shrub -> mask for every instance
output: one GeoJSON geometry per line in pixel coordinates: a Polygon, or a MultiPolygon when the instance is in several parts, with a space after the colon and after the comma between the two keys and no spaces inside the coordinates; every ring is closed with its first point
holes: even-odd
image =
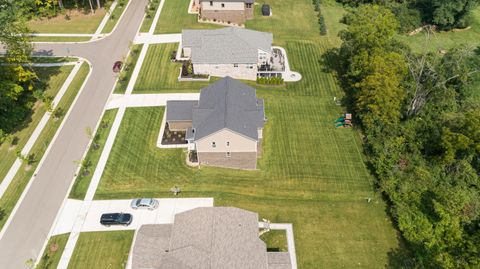
{"type": "Polygon", "coordinates": [[[325,35],[327,34],[327,30],[324,17],[323,15],[319,14],[319,18],[318,20],[320,27],[320,35],[324,36],[325,35]]]}
{"type": "Polygon", "coordinates": [[[279,85],[283,84],[284,81],[282,77],[257,77],[256,81],[258,85],[259,84],[274,85],[279,85]]]}

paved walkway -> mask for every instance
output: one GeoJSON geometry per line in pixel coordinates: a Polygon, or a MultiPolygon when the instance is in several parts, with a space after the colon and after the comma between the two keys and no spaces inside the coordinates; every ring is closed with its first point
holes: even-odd
{"type": "Polygon", "coordinates": [[[290,256],[291,264],[292,265],[291,269],[297,269],[297,265],[296,254],[294,239],[293,227],[292,224],[288,223],[269,223],[267,224],[263,222],[259,222],[259,228],[267,228],[271,230],[284,230],[286,231],[287,241],[288,251],[290,256]]]}
{"type": "Polygon", "coordinates": [[[133,40],[134,44],[149,44],[170,43],[177,43],[181,42],[182,36],[181,34],[163,34],[155,35],[145,34],[143,33],[138,36],[133,40]]]}
{"type": "Polygon", "coordinates": [[[167,93],[165,94],[128,94],[130,95],[115,94],[111,95],[105,109],[110,109],[122,107],[144,107],[161,106],[165,106],[167,101],[172,100],[198,100],[200,93],[167,93]]]}
{"type": "MultiPolygon", "coordinates": [[[[57,63],[41,63],[33,64],[33,66],[43,66],[47,67],[56,66],[69,65],[74,64],[75,66],[72,70],[60,89],[54,99],[52,103],[52,108],[55,109],[72,82],[79,70],[83,62],[83,60],[77,62],[57,63]]],[[[21,151],[21,155],[25,156],[29,154],[32,148],[43,130],[47,124],[50,118],[52,113],[48,110],[43,116],[25,145],[21,151]]],[[[19,158],[17,158],[14,163],[9,170],[7,174],[0,184],[0,199],[4,194],[10,184],[21,167],[23,161],[19,158]]],[[[48,155],[48,152],[43,153],[48,155]]],[[[0,236],[2,234],[0,231],[0,236]]]]}

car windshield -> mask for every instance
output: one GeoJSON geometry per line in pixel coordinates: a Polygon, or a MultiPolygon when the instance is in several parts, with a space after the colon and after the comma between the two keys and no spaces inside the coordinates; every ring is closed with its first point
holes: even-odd
{"type": "Polygon", "coordinates": [[[141,199],[138,199],[135,204],[138,206],[140,206],[141,202],[141,199]]]}

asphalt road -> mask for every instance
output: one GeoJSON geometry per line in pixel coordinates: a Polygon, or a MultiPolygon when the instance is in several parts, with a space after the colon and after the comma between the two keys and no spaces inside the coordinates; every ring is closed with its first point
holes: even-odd
{"type": "Polygon", "coordinates": [[[89,139],[84,131],[86,127],[94,128],[100,119],[104,107],[115,83],[115,77],[112,71],[113,63],[127,54],[129,43],[133,40],[142,21],[147,0],[133,0],[113,34],[105,38],[94,42],[73,44],[36,44],[35,48],[36,54],[58,56],[79,56],[89,60],[93,67],[91,75],[88,80],[58,136],[33,181],[31,186],[0,241],[0,268],[5,269],[27,268],[25,263],[28,259],[37,257],[44,243],[73,180],[76,168],[75,162],[81,159],[88,145],[89,139]]]}

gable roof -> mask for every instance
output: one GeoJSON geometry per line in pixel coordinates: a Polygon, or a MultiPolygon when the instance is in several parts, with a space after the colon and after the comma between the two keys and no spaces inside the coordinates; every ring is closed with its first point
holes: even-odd
{"type": "Polygon", "coordinates": [[[180,269],[291,269],[288,252],[273,254],[267,252],[266,245],[259,237],[258,214],[253,212],[233,207],[202,207],[176,214],[173,225],[142,225],[137,233],[134,245],[132,261],[132,268],[180,269]]]}
{"type": "Polygon", "coordinates": [[[240,28],[232,27],[227,27],[222,29],[210,30],[182,30],[182,46],[191,48],[191,57],[192,63],[199,64],[231,64],[235,63],[242,64],[253,64],[258,62],[258,49],[268,52],[271,51],[273,36],[271,33],[262,32],[240,28]]]}
{"type": "Polygon", "coordinates": [[[230,77],[226,77],[218,81],[201,90],[200,98],[197,106],[193,107],[193,127],[194,131],[193,135],[195,140],[199,140],[209,135],[225,128],[254,140],[258,142],[258,129],[263,128],[265,119],[264,110],[264,101],[256,98],[256,93],[255,89],[230,77]]]}
{"type": "Polygon", "coordinates": [[[199,102],[197,101],[184,101],[171,100],[167,101],[167,110],[166,121],[191,121],[193,118],[193,107],[199,102]]]}

